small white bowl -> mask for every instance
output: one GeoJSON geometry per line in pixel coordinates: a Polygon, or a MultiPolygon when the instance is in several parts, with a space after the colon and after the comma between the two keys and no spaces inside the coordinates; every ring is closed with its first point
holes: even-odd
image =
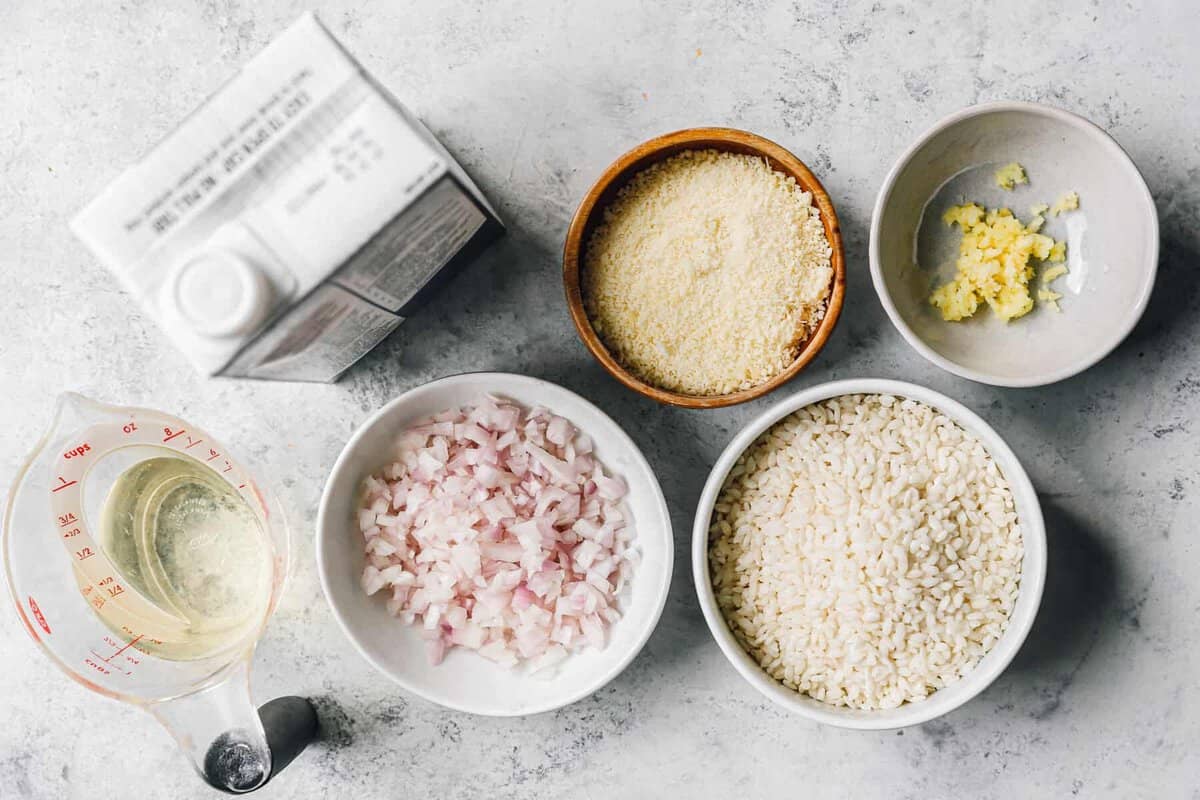
{"type": "Polygon", "coordinates": [[[406,392],[379,409],[358,428],[335,463],[324,490],[317,517],[316,552],[321,585],[337,621],[356,649],[377,669],[408,690],[428,700],[459,711],[492,716],[521,716],[549,711],[584,698],[610,682],[633,660],[650,636],[664,608],[672,573],[673,539],[669,513],[657,479],[637,446],[614,421],[582,397],[544,380],[507,373],[475,373],[442,378],[406,392]],[[439,666],[430,665],[417,626],[407,626],[388,614],[382,593],[368,597],[359,585],[364,562],[363,541],[354,518],[364,478],[392,461],[398,434],[419,418],[476,401],[484,392],[499,395],[528,407],[539,404],[566,418],[594,439],[597,458],[614,473],[624,477],[630,490],[626,500],[642,557],[622,598],[622,619],[609,629],[607,646],[602,650],[588,649],[571,657],[549,678],[505,669],[472,652],[453,648],[439,666]]]}
{"type": "Polygon", "coordinates": [[[766,410],[743,429],[723,451],[705,484],[694,521],[692,548],[693,575],[701,608],[710,630],[725,656],[751,685],[780,706],[818,722],[839,727],[864,730],[887,730],[923,723],[950,712],[979,694],[1003,672],[1023,643],[1036,617],[1044,586],[1047,559],[1044,523],[1037,494],[1013,452],[992,428],[963,405],[929,389],[900,381],[876,379],[852,379],[816,385],[800,392],[766,410]],[[886,394],[914,399],[936,408],[978,438],[984,445],[1007,480],[1013,494],[1023,538],[1024,552],[1018,599],[1003,636],[969,674],[921,701],[886,710],[860,710],[834,706],[787,688],[762,670],[754,659],[744,651],[726,624],[713,592],[708,562],[708,532],[714,504],[729,472],[740,455],[759,435],[784,417],[810,404],[846,394],[886,394]]]}
{"type": "MultiPolygon", "coordinates": [[[[924,134],[898,159],[880,189],[873,214],[870,237],[870,268],[875,289],[890,319],[902,335],[923,357],[951,373],[987,384],[1016,387],[1040,386],[1068,378],[1099,362],[1125,338],[1143,314],[1155,281],[1159,248],[1158,220],[1153,198],[1132,160],[1106,132],[1083,118],[1055,108],[1025,102],[1000,102],[968,108],[946,117],[924,134]],[[975,201],[990,207],[1006,206],[1027,223],[1032,204],[1053,202],[1072,189],[1080,196],[1080,210],[1048,219],[1042,232],[1067,241],[1069,274],[1053,283],[1052,289],[1063,294],[1061,314],[1038,303],[1028,315],[1006,324],[984,307],[968,320],[946,323],[928,300],[932,288],[953,277],[959,231],[940,222],[949,205],[975,201]],[[1024,166],[1030,182],[1008,192],[994,185],[994,169],[1013,160],[1024,166]]],[[[1030,287],[1035,292],[1041,285],[1036,275],[1030,287]]]]}

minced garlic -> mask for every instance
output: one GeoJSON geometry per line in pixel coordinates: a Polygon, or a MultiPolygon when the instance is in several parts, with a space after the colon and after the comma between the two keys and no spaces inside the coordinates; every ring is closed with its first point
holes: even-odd
{"type": "Polygon", "coordinates": [[[1065,265],[1059,264],[1044,271],[1041,276],[1041,281],[1043,285],[1047,285],[1063,275],[1067,274],[1068,270],[1065,265]]]}
{"type": "Polygon", "coordinates": [[[1008,321],[1021,317],[1034,307],[1028,284],[1035,274],[1030,260],[1061,261],[1065,258],[1065,244],[1038,232],[1040,218],[1035,218],[1035,224],[1025,225],[1007,208],[987,210],[975,203],[952,207],[944,214],[943,221],[948,225],[958,224],[962,232],[955,278],[931,293],[930,302],[940,310],[946,321],[958,321],[972,316],[982,303],[986,303],[1000,319],[1008,321]]]}
{"type": "Polygon", "coordinates": [[[994,177],[997,186],[1011,192],[1017,184],[1027,184],[1028,180],[1024,168],[1018,162],[1012,162],[1001,167],[995,172],[994,177]]]}
{"type": "Polygon", "coordinates": [[[1078,194],[1074,191],[1070,191],[1065,194],[1055,202],[1049,212],[1054,216],[1058,216],[1066,211],[1077,210],[1079,207],[1079,199],[1078,194]]]}
{"type": "Polygon", "coordinates": [[[1061,312],[1061,308],[1057,302],[1062,297],[1061,293],[1045,289],[1041,289],[1037,291],[1038,300],[1046,304],[1056,312],[1061,312]]]}

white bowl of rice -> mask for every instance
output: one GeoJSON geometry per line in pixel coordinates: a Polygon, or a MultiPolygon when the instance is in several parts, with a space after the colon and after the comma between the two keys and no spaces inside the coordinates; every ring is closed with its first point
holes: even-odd
{"type": "Polygon", "coordinates": [[[813,386],[772,407],[743,429],[721,454],[702,492],[693,529],[693,573],[704,618],[723,653],[746,680],[775,703],[816,721],[845,728],[880,730],[919,724],[948,713],[983,691],[1010,663],[1030,630],[1041,600],[1046,570],[1045,530],[1037,494],[1013,452],[990,426],[963,405],[929,389],[894,380],[854,379],[813,386]]]}

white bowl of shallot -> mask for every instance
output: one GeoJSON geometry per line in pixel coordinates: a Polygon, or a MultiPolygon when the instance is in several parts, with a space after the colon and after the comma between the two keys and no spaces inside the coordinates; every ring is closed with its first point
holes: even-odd
{"type": "Polygon", "coordinates": [[[409,691],[448,708],[489,716],[521,716],[553,710],[588,696],[616,677],[641,650],[663,612],[672,573],[673,539],[669,514],[656,476],[636,445],[614,421],[584,398],[545,380],[507,373],[471,373],[439,379],[406,392],[376,411],[358,428],[337,459],[325,487],[318,512],[316,547],[321,584],[340,627],[368,662],[409,691]]]}

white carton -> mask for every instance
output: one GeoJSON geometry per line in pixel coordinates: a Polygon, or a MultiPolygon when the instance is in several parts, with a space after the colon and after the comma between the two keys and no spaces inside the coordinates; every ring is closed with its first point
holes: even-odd
{"type": "Polygon", "coordinates": [[[127,170],[72,221],[72,228],[204,374],[284,380],[331,381],[395,329],[448,269],[472,258],[504,231],[502,225],[475,185],[426,128],[374,82],[310,13],[287,29],[139,163],[127,170]]]}

